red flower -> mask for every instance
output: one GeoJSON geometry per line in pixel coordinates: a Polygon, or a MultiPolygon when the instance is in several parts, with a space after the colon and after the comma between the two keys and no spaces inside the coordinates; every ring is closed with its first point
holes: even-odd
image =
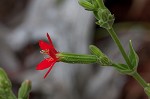
{"type": "Polygon", "coordinates": [[[45,59],[40,63],[37,65],[36,70],[42,70],[48,68],[49,68],[49,69],[45,75],[44,78],[46,78],[49,73],[56,62],[60,60],[56,57],[57,52],[58,53],[54,47],[52,42],[48,33],[47,32],[47,37],[49,41],[49,43],[47,43],[41,40],[39,41],[39,45],[42,50],[40,52],[43,54],[47,54],[49,57],[45,59]]]}

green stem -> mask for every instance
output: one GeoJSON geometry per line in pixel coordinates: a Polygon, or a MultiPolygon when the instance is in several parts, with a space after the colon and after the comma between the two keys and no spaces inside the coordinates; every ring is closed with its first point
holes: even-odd
{"type": "Polygon", "coordinates": [[[114,28],[109,28],[111,29],[107,29],[107,30],[116,44],[118,47],[126,62],[130,67],[131,65],[130,61],[122,45],[121,44],[119,39],[113,29],[114,28]]]}
{"type": "MultiPolygon", "coordinates": [[[[114,41],[117,45],[121,53],[129,67],[130,69],[131,63],[122,45],[121,44],[121,43],[118,37],[114,31],[113,28],[109,28],[111,29],[107,29],[107,30],[111,36],[114,41]]],[[[146,82],[137,72],[138,71],[134,72],[131,76],[138,81],[139,84],[144,88],[148,87],[147,83],[146,82]]],[[[149,96],[148,93],[147,95],[149,96]]]]}
{"type": "MultiPolygon", "coordinates": [[[[122,45],[121,44],[121,43],[118,37],[114,31],[113,28],[109,28],[111,29],[107,29],[107,30],[111,36],[114,41],[117,45],[121,53],[129,67],[131,69],[130,67],[131,65],[131,63],[122,45]]],[[[138,71],[134,72],[131,76],[138,81],[139,84],[144,88],[148,87],[147,83],[146,82],[137,72],[138,71]]],[[[148,93],[147,95],[149,96],[148,93]]]]}
{"type": "Polygon", "coordinates": [[[147,83],[146,82],[137,72],[136,72],[131,75],[131,76],[139,82],[139,83],[143,88],[148,87],[147,83]]]}

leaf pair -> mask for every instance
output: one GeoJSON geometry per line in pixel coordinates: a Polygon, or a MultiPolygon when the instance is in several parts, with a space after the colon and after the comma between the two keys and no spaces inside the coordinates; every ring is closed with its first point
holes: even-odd
{"type": "Polygon", "coordinates": [[[139,60],[138,56],[133,48],[131,40],[129,42],[129,47],[130,49],[128,57],[130,62],[130,66],[125,64],[115,64],[114,62],[113,66],[120,72],[124,74],[132,75],[135,71],[136,72],[139,60]]]}
{"type": "Polygon", "coordinates": [[[130,69],[128,65],[124,64],[113,64],[113,65],[119,72],[123,74],[127,74],[130,75],[134,73],[134,71],[130,69]]]}

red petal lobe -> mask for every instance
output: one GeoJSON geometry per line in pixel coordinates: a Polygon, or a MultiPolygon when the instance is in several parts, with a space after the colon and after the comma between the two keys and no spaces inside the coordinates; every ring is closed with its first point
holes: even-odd
{"type": "Polygon", "coordinates": [[[48,33],[47,32],[47,37],[49,41],[50,45],[54,46],[53,45],[52,40],[51,39],[48,33]]]}
{"type": "Polygon", "coordinates": [[[54,47],[52,46],[51,46],[47,43],[41,40],[40,39],[39,44],[40,48],[43,50],[50,49],[54,47]]]}
{"type": "Polygon", "coordinates": [[[44,80],[45,79],[52,69],[54,65],[56,62],[53,62],[50,67],[49,69],[44,76],[44,80]]]}
{"type": "Polygon", "coordinates": [[[47,68],[53,65],[55,63],[53,62],[57,62],[55,60],[51,60],[48,58],[44,60],[37,65],[36,70],[42,70],[47,68]]]}

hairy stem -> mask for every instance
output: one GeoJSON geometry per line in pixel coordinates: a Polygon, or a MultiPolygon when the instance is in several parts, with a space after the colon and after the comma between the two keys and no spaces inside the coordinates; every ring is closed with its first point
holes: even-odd
{"type": "Polygon", "coordinates": [[[136,72],[131,75],[131,76],[138,81],[138,82],[143,88],[148,87],[146,81],[136,72]]]}
{"type": "Polygon", "coordinates": [[[120,42],[119,38],[118,37],[114,31],[113,28],[109,28],[111,29],[107,29],[107,30],[116,44],[118,47],[123,57],[128,65],[129,66],[131,66],[130,60],[129,59],[121,43],[120,42]]]}

